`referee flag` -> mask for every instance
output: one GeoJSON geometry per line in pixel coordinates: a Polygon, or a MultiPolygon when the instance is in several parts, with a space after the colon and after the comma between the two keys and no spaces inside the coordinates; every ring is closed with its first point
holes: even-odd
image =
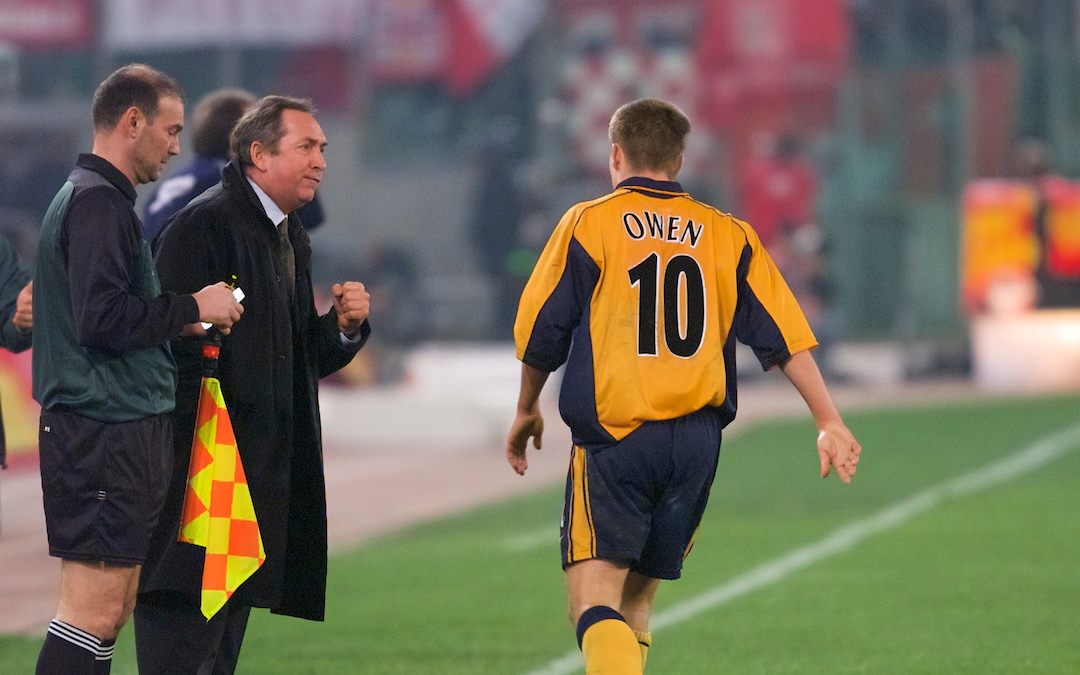
{"type": "Polygon", "coordinates": [[[262,565],[266,557],[252,501],[238,451],[231,423],[218,380],[212,377],[204,377],[201,386],[196,425],[180,526],[179,541],[206,547],[201,596],[201,610],[208,620],[223,606],[236,589],[262,565]]]}

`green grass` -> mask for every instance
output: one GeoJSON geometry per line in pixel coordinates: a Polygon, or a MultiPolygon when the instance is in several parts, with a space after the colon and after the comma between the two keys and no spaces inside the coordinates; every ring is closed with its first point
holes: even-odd
{"type": "MultiPolygon", "coordinates": [[[[1079,450],[1012,482],[952,501],[771,585],[656,633],[648,673],[690,675],[724,673],[759,674],[1080,673],[1080,635],[1074,615],[1080,596],[1080,456],[1079,450]]],[[[242,655],[241,674],[523,675],[575,649],[565,607],[556,536],[562,488],[501,503],[397,533],[332,557],[327,622],[319,624],[254,613],[242,655]],[[552,543],[536,550],[512,554],[502,546],[509,537],[550,527],[552,543]]],[[[866,449],[853,487],[817,479],[812,427],[805,421],[764,424],[725,443],[710,506],[682,580],[662,585],[657,601],[659,612],[931,486],[990,463],[1080,419],[1080,398],[1057,397],[853,414],[847,420],[866,449]]],[[[0,673],[32,673],[40,638],[0,638],[0,673]]],[[[129,630],[121,638],[113,674],[135,674],[133,641],[129,630]]]]}

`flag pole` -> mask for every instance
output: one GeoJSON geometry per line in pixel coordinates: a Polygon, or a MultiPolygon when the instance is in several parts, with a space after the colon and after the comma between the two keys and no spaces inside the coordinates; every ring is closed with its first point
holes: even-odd
{"type": "Polygon", "coordinates": [[[202,346],[203,366],[202,374],[203,378],[212,378],[216,377],[222,341],[222,337],[220,331],[215,327],[207,331],[207,338],[202,346]]]}

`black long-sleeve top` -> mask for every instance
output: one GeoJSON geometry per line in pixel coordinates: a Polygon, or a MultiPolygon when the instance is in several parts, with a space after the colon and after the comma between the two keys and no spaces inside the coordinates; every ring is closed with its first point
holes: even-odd
{"type": "Polygon", "coordinates": [[[179,335],[183,325],[198,321],[198,307],[193,297],[166,293],[148,299],[132,292],[138,261],[143,253],[142,227],[134,208],[137,195],[134,186],[121,172],[104,159],[92,154],[79,155],[77,166],[94,172],[106,178],[109,184],[76,189],[60,231],[60,247],[67,265],[72,312],[80,345],[117,355],[135,348],[157,346],[179,335]]]}
{"type": "Polygon", "coordinates": [[[137,195],[132,184],[119,170],[99,156],[84,154],[49,208],[42,226],[35,280],[35,313],[33,366],[34,396],[44,408],[60,405],[99,421],[128,421],[170,411],[174,408],[176,372],[167,341],[179,335],[185,325],[199,320],[198,305],[191,295],[162,294],[152,257],[133,206],[137,195]]]}

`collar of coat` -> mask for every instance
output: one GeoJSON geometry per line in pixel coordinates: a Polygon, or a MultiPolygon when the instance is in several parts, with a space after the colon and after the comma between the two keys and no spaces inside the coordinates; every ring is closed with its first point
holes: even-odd
{"type": "MultiPolygon", "coordinates": [[[[261,202],[248,180],[243,170],[234,159],[226,165],[223,174],[223,181],[225,188],[242,193],[250,207],[257,212],[270,231],[276,235],[277,228],[267,215],[261,202]]],[[[292,228],[292,214],[286,214],[286,220],[290,222],[290,231],[292,228]]]]}

